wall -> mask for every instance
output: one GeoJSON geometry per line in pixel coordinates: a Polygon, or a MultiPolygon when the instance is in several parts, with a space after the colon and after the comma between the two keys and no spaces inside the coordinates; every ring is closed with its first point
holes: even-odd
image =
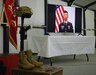
{"type": "Polygon", "coordinates": [[[94,34],[94,30],[91,29],[94,29],[94,24],[95,26],[94,21],[94,12],[89,10],[86,10],[85,14],[86,12],[86,29],[90,29],[86,31],[87,36],[93,36],[94,34]]]}
{"type": "Polygon", "coordinates": [[[0,25],[1,23],[1,19],[2,15],[1,17],[2,11],[2,0],[0,0],[0,25]]]}
{"type": "Polygon", "coordinates": [[[3,29],[0,25],[0,53],[3,53],[3,29]]]}
{"type": "MultiPolygon", "coordinates": [[[[44,15],[45,17],[44,8],[44,0],[27,0],[29,1],[25,0],[20,0],[20,6],[27,6],[31,8],[33,12],[33,16],[32,14],[31,18],[25,18],[24,21],[24,25],[28,25],[26,26],[31,25],[31,27],[35,25],[37,26],[40,25],[44,25],[45,24],[44,20],[45,22],[45,18],[44,15]]],[[[25,46],[24,50],[30,49],[30,47],[28,47],[28,43],[29,45],[28,41],[32,40],[30,39],[30,35],[44,35],[44,30],[42,29],[37,29],[31,28],[31,29],[27,31],[28,38],[27,36],[28,40],[25,40],[25,41],[24,45],[25,43],[24,48],[25,46]]],[[[21,24],[21,18],[19,18],[19,22],[18,22],[20,26],[21,24]]],[[[19,36],[20,36],[20,35],[19,34],[19,36]]],[[[20,44],[20,43],[19,42],[19,44],[20,44]]]]}
{"type": "MultiPolygon", "coordinates": [[[[44,15],[45,15],[44,12],[44,0],[27,0],[29,1],[25,0],[20,0],[20,6],[26,6],[30,7],[33,11],[33,16],[32,14],[31,18],[25,19],[25,20],[24,24],[27,25],[32,25],[30,26],[37,25],[44,25],[45,24],[44,21],[45,20],[44,15]]],[[[30,30],[32,34],[42,34],[43,32],[43,30],[39,29],[32,29],[30,30]]],[[[20,19],[19,24],[21,24],[21,20],[20,19]]]]}
{"type": "MultiPolygon", "coordinates": [[[[25,19],[25,24],[28,25],[28,24],[31,25],[44,25],[45,24],[44,21],[45,18],[44,17],[45,13],[44,15],[44,0],[32,0],[28,1],[24,0],[23,1],[21,0],[20,5],[22,6],[26,5],[24,6],[28,6],[32,8],[33,10],[33,14],[31,18],[26,20],[25,19]]],[[[94,31],[92,31],[92,29],[94,29],[94,12],[90,10],[87,10],[86,13],[86,26],[87,30],[89,27],[91,30],[91,31],[86,31],[86,34],[89,36],[94,36],[94,31]]],[[[31,40],[29,36],[34,34],[41,35],[45,32],[42,31],[44,30],[34,29],[33,28],[29,31],[28,32],[29,37],[28,35],[28,41],[30,41],[31,40]]],[[[50,4],[58,4],[67,6],[67,3],[63,2],[59,0],[48,0],[46,1],[50,4]]],[[[82,22],[82,28],[83,26],[83,20],[82,22]]]]}
{"type": "MultiPolygon", "coordinates": [[[[24,25],[31,25],[31,27],[34,25],[44,25],[45,24],[44,20],[45,22],[45,18],[44,15],[45,17],[44,6],[44,0],[20,0],[20,6],[27,6],[31,8],[32,8],[33,12],[33,16],[32,14],[31,18],[28,18],[24,19],[24,25]]],[[[86,13],[86,20],[87,24],[86,22],[86,28],[94,29],[94,12],[89,10],[87,10],[86,13]]],[[[35,29],[31,28],[28,32],[28,39],[29,37],[29,35],[43,35],[44,34],[44,30],[42,29],[35,29]]],[[[20,49],[20,41],[19,28],[18,31],[18,39],[17,37],[18,41],[18,50],[15,49],[11,44],[10,42],[10,48],[9,46],[10,50],[9,48],[10,51],[8,52],[13,53],[18,53],[20,49]]],[[[66,7],[67,3],[57,0],[48,0],[48,3],[52,4],[56,4],[65,5],[66,7]]],[[[1,54],[3,49],[2,46],[4,45],[1,45],[2,43],[2,38],[3,40],[2,35],[3,31],[2,33],[2,28],[0,28],[0,51],[1,54]]],[[[29,40],[31,39],[29,39],[27,40],[25,40],[25,49],[24,47],[25,50],[30,48],[28,48],[28,40],[31,41],[29,40]]],[[[94,35],[94,31],[87,31],[87,35],[89,36],[93,35],[92,36],[94,35]]],[[[18,23],[20,27],[21,24],[21,19],[19,16],[19,22],[18,23]]],[[[1,3],[3,2],[0,2],[0,5],[2,5],[1,3]]],[[[0,7],[0,12],[1,10],[1,6],[0,7]]],[[[83,27],[83,22],[82,25],[83,27]]]]}
{"type": "Polygon", "coordinates": [[[59,0],[47,0],[48,2],[48,4],[57,4],[62,5],[66,5],[68,4],[64,2],[59,0]]]}
{"type": "MultiPolygon", "coordinates": [[[[94,29],[94,12],[90,10],[86,10],[85,15],[86,13],[86,30],[87,28],[86,35],[89,36],[94,36],[94,31],[91,29],[94,29]]],[[[56,4],[65,5],[66,7],[67,4],[61,1],[57,0],[56,1],[52,0],[48,0],[48,3],[51,4],[56,4]]],[[[83,28],[83,13],[82,15],[82,30],[83,28]]],[[[78,7],[79,6],[71,5],[74,7],[78,7]]]]}
{"type": "MultiPolygon", "coordinates": [[[[3,28],[1,26],[1,22],[0,23],[0,53],[3,53],[3,28]]],[[[2,9],[2,0],[0,0],[0,21],[1,21],[1,17],[2,9]]]]}
{"type": "MultiPolygon", "coordinates": [[[[25,18],[24,21],[24,25],[31,25],[31,27],[34,25],[44,25],[45,24],[44,21],[44,14],[45,16],[44,11],[44,0],[39,0],[41,1],[37,0],[27,0],[29,1],[25,0],[20,0],[20,6],[27,6],[31,8],[32,8],[33,12],[33,16],[32,14],[31,18],[25,18]]],[[[9,43],[9,53],[18,53],[20,50],[20,39],[19,30],[20,30],[18,27],[18,33],[17,31],[18,34],[17,35],[18,39],[17,37],[18,44],[18,48],[17,51],[11,43],[9,43]]],[[[44,30],[40,29],[31,29],[28,31],[28,35],[33,34],[38,34],[36,35],[43,34],[44,34],[44,30]]],[[[0,42],[2,45],[0,45],[0,53],[4,52],[3,51],[3,41],[2,43],[3,36],[2,38],[0,37],[0,42]]],[[[28,45],[27,40],[23,41],[26,42],[24,44],[24,48],[25,50],[28,49],[28,45]]],[[[0,11],[1,13],[2,5],[2,0],[0,0],[0,11]]],[[[3,34],[2,28],[0,28],[0,29],[0,35],[1,37],[3,34]]],[[[19,24],[20,27],[21,23],[21,18],[17,18],[19,19],[18,25],[19,24]]]]}

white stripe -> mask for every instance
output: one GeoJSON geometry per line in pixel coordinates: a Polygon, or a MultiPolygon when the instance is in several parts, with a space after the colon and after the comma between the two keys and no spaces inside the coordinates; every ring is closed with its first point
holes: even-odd
{"type": "Polygon", "coordinates": [[[56,11],[56,16],[59,24],[60,24],[60,20],[56,11]]]}
{"type": "Polygon", "coordinates": [[[59,9],[57,10],[58,12],[60,17],[61,23],[63,20],[59,9]]]}
{"type": "MultiPolygon", "coordinates": [[[[64,15],[64,11],[62,10],[62,6],[60,6],[61,14],[64,15]]],[[[63,21],[63,16],[62,18],[62,23],[63,21]]],[[[63,9],[64,9],[64,8],[63,7],[63,9]]]]}
{"type": "Polygon", "coordinates": [[[57,23],[57,21],[55,21],[55,26],[56,24],[57,31],[55,29],[55,32],[57,32],[59,31],[59,27],[57,23]]]}

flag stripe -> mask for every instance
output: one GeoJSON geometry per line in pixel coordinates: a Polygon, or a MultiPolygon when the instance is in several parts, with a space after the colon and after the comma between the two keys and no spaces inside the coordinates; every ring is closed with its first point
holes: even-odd
{"type": "Polygon", "coordinates": [[[55,10],[55,17],[56,15],[55,20],[55,32],[59,32],[59,27],[61,22],[62,24],[63,20],[63,16],[64,6],[60,6],[56,8],[58,9],[55,10]]]}
{"type": "Polygon", "coordinates": [[[59,18],[58,18],[60,21],[61,24],[62,20],[61,14],[59,8],[57,11],[59,18]]]}
{"type": "Polygon", "coordinates": [[[56,17],[55,26],[55,30],[58,31],[58,25],[59,23],[56,17]]]}
{"type": "Polygon", "coordinates": [[[64,15],[63,11],[64,13],[63,6],[61,7],[60,5],[60,11],[62,19],[63,21],[63,13],[64,15]]]}

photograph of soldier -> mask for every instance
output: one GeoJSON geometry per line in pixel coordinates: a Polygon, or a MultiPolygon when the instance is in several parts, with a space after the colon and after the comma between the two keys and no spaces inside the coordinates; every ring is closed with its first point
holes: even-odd
{"type": "Polygon", "coordinates": [[[72,23],[68,21],[68,17],[69,17],[68,13],[65,9],[64,11],[64,14],[63,21],[60,25],[59,28],[59,32],[73,32],[73,27],[72,23]]]}

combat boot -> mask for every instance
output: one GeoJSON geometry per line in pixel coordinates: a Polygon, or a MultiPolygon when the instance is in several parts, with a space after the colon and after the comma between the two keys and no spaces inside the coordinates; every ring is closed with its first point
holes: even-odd
{"type": "Polygon", "coordinates": [[[24,51],[23,51],[19,53],[19,68],[26,69],[31,69],[35,67],[33,64],[29,63],[26,56],[24,51]]]}
{"type": "Polygon", "coordinates": [[[27,59],[29,62],[37,67],[39,67],[44,64],[42,62],[38,62],[38,61],[32,58],[32,51],[30,50],[26,50],[28,51],[25,51],[26,56],[27,54],[27,59]]]}

